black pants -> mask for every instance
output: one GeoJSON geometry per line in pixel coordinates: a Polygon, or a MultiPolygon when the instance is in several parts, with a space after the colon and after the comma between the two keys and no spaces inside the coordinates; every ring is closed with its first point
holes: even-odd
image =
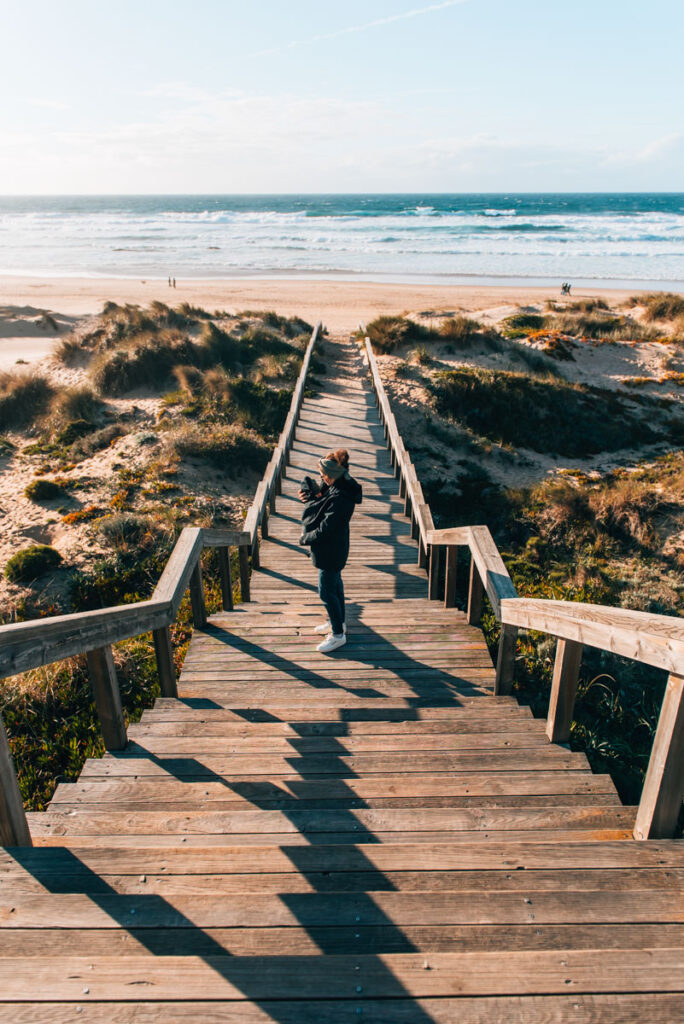
{"type": "Polygon", "coordinates": [[[345,621],[345,599],[341,571],[319,569],[319,585],[318,589],[319,595],[327,610],[333,633],[338,636],[342,634],[345,621]]]}

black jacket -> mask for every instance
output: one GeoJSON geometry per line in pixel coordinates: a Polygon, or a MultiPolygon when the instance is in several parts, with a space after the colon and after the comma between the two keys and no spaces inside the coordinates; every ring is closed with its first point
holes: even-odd
{"type": "Polygon", "coordinates": [[[320,497],[307,501],[302,515],[303,529],[300,543],[311,547],[312,561],[316,568],[333,571],[341,571],[347,563],[350,539],[349,525],[355,506],[362,502],[362,488],[352,477],[340,479],[328,487],[323,485],[320,497]]]}

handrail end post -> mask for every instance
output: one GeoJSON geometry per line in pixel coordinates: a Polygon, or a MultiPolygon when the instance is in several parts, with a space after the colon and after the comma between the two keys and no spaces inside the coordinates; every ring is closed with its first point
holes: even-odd
{"type": "Polygon", "coordinates": [[[668,679],[634,828],[634,839],[641,840],[672,837],[677,824],[684,792],[684,677],[671,674],[668,679]]]}
{"type": "Polygon", "coordinates": [[[517,627],[507,626],[502,623],[497,659],[494,694],[498,696],[510,694],[513,687],[515,659],[518,632],[517,627]]]}
{"type": "Polygon", "coordinates": [[[158,675],[161,693],[163,697],[178,698],[178,693],[170,631],[167,625],[153,631],[153,637],[158,675]]]}
{"type": "Polygon", "coordinates": [[[583,650],[583,645],[579,642],[558,638],[555,659],[546,729],[546,735],[551,743],[566,743],[569,739],[583,650]]]}
{"type": "Polygon", "coordinates": [[[87,664],[89,679],[101,726],[103,740],[106,750],[113,751],[124,749],[127,744],[127,734],[121,701],[119,685],[111,645],[87,651],[87,664]]]}
{"type": "Polygon", "coordinates": [[[1,717],[0,719],[0,845],[14,847],[29,847],[33,845],[27,821],[17,777],[9,745],[9,741],[1,717]]]}

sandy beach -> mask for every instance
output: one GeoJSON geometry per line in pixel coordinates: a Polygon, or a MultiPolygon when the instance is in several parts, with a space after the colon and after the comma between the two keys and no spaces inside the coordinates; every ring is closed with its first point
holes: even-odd
{"type": "MultiPolygon", "coordinates": [[[[489,285],[448,286],[295,279],[243,279],[177,280],[175,289],[169,287],[166,281],[145,281],[110,278],[95,279],[8,277],[0,277],[0,309],[14,307],[28,312],[0,324],[0,369],[9,369],[20,358],[33,363],[50,354],[56,334],[41,321],[42,310],[59,315],[60,335],[69,325],[68,320],[98,313],[106,301],[147,305],[155,299],[173,305],[184,302],[210,309],[242,310],[246,309],[273,310],[285,316],[299,315],[313,324],[320,319],[331,332],[348,332],[379,315],[434,311],[488,312],[496,318],[518,305],[539,304],[548,298],[559,299],[559,288],[526,288],[489,285]]],[[[601,297],[612,305],[626,299],[630,292],[613,289],[597,290],[573,289],[572,298],[601,297]]]]}

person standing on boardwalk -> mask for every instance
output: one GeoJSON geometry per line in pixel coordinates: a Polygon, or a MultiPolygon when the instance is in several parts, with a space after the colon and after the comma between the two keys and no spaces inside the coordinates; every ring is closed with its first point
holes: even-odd
{"type": "Polygon", "coordinates": [[[313,564],[319,571],[319,595],[328,613],[328,621],[316,627],[315,632],[328,634],[316,649],[322,653],[330,653],[346,644],[345,599],[341,573],[346,564],[349,552],[350,538],[349,524],[355,508],[362,500],[362,488],[349,474],[349,453],[344,449],[340,449],[319,460],[321,483],[317,486],[308,476],[304,480],[298,496],[306,504],[302,516],[303,529],[299,544],[310,547],[313,564]]]}

